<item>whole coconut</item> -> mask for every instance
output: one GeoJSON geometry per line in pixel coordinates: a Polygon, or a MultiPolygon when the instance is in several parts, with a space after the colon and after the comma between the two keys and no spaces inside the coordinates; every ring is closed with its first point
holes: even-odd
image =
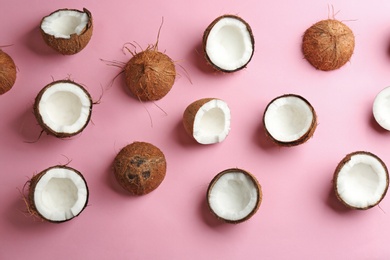
{"type": "Polygon", "coordinates": [[[164,178],[166,173],[166,160],[162,151],[152,144],[144,142],[135,142],[124,147],[117,155],[114,161],[114,173],[118,182],[122,187],[133,195],[143,195],[149,193],[154,190],[160,185],[164,178]]]}
{"type": "Polygon", "coordinates": [[[12,58],[6,53],[1,50],[0,51],[0,95],[1,95],[9,91],[13,86],[16,80],[16,67],[14,62],[12,58]]]}

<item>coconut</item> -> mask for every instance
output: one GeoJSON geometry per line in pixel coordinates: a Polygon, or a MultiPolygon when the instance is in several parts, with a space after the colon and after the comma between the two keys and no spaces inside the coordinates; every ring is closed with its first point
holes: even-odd
{"type": "Polygon", "coordinates": [[[314,109],[310,103],[304,98],[298,95],[292,94],[287,94],[275,98],[268,104],[264,112],[263,119],[263,123],[267,136],[278,145],[283,146],[295,146],[304,143],[312,137],[317,126],[317,117],[314,109]]]}
{"type": "Polygon", "coordinates": [[[16,80],[16,67],[14,62],[12,58],[6,53],[1,50],[0,51],[0,95],[1,95],[9,91],[13,86],[16,80]]]}
{"type": "Polygon", "coordinates": [[[40,26],[41,33],[46,44],[61,54],[68,55],[76,54],[86,47],[92,37],[93,27],[92,15],[88,10],[84,8],[83,11],[72,9],[60,9],[50,14],[42,19],[40,26]]]}
{"type": "Polygon", "coordinates": [[[387,87],[380,91],[375,98],[373,105],[373,115],[377,123],[383,128],[389,131],[390,131],[390,87],[387,87]]]}
{"type": "Polygon", "coordinates": [[[228,135],[230,131],[230,123],[231,117],[230,110],[226,102],[222,100],[214,98],[203,98],[192,103],[186,108],[183,114],[183,124],[186,132],[196,140],[199,144],[212,144],[222,142],[228,135]]]}
{"type": "Polygon", "coordinates": [[[119,184],[132,195],[142,195],[150,193],[160,185],[164,179],[166,174],[166,160],[162,151],[152,144],[145,142],[134,142],[122,148],[115,158],[114,163],[114,174],[119,184]]]}
{"type": "Polygon", "coordinates": [[[353,53],[355,45],[355,40],[354,35],[351,29],[340,21],[333,19],[326,19],[328,20],[323,20],[316,23],[306,30],[304,34],[302,47],[304,56],[309,63],[317,69],[325,71],[334,70],[339,68],[349,61],[353,53]]]}
{"type": "Polygon", "coordinates": [[[338,165],[335,171],[333,179],[333,184],[335,193],[338,199],[349,208],[364,210],[371,208],[379,204],[386,194],[389,184],[389,176],[387,167],[379,157],[369,152],[363,151],[358,151],[349,154],[344,157],[338,165]]]}
{"type": "Polygon", "coordinates": [[[234,72],[245,68],[252,58],[254,51],[254,38],[251,27],[246,21],[239,17],[234,15],[224,15],[217,18],[208,26],[203,35],[203,49],[206,59],[216,70],[224,72],[234,72]]]}
{"type": "Polygon", "coordinates": [[[39,124],[46,133],[61,138],[70,137],[82,132],[89,122],[91,117],[93,103],[90,95],[86,89],[79,84],[69,80],[58,80],[47,85],[40,91],[35,99],[34,110],[34,114],[39,124]]]}
{"type": "Polygon", "coordinates": [[[236,168],[228,169],[221,172],[214,177],[210,183],[207,192],[207,202],[211,211],[217,218],[229,223],[237,224],[247,220],[253,216],[257,212],[262,200],[262,192],[261,187],[254,175],[244,170],[236,168]]]}
{"type": "Polygon", "coordinates": [[[86,207],[88,202],[89,194],[87,183],[82,174],[77,170],[67,166],[57,165],[44,170],[36,175],[28,182],[29,184],[28,195],[26,199],[27,206],[30,213],[47,221],[57,223],[68,221],[79,215],[86,207]]]}

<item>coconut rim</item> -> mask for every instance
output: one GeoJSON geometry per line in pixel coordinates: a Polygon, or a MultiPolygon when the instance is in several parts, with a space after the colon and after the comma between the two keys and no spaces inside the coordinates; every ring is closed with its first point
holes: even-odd
{"type": "Polygon", "coordinates": [[[204,32],[202,40],[202,44],[204,55],[208,63],[217,70],[222,72],[229,73],[235,72],[240,70],[246,67],[250,62],[251,61],[254,54],[255,48],[255,40],[253,34],[253,32],[249,24],[245,20],[240,17],[236,15],[229,14],[225,14],[214,19],[206,29],[204,32]],[[213,63],[208,54],[206,50],[207,43],[210,32],[213,28],[220,20],[225,18],[228,18],[235,19],[244,24],[247,30],[250,37],[250,41],[252,46],[252,50],[251,54],[249,58],[245,64],[233,70],[228,70],[220,67],[213,63]]]}
{"type": "Polygon", "coordinates": [[[73,81],[69,80],[58,80],[52,82],[48,84],[43,88],[39,92],[35,99],[33,110],[39,124],[46,133],[53,135],[59,138],[63,138],[75,136],[83,131],[89,123],[92,115],[93,102],[90,93],[81,85],[73,81]],[[89,112],[84,124],[76,131],[71,133],[67,132],[58,132],[54,130],[50,126],[46,124],[40,112],[39,106],[42,96],[45,94],[46,90],[52,87],[57,84],[64,84],[62,83],[69,84],[73,85],[79,88],[85,94],[88,99],[90,104],[89,107],[89,112]]]}
{"type": "Polygon", "coordinates": [[[276,97],[269,102],[266,107],[263,114],[263,124],[265,131],[266,135],[275,143],[278,145],[287,147],[296,146],[304,143],[310,139],[313,135],[316,129],[317,125],[317,115],[314,108],[308,100],[301,96],[296,94],[286,94],[276,97]],[[292,97],[297,98],[301,100],[307,105],[311,112],[313,117],[310,125],[307,131],[299,138],[295,140],[291,141],[281,141],[275,138],[268,130],[266,124],[266,114],[270,106],[277,100],[282,98],[286,98],[287,97],[292,97]]]}
{"type": "Polygon", "coordinates": [[[262,202],[262,189],[260,184],[255,176],[249,172],[245,170],[238,168],[231,168],[224,170],[217,174],[211,181],[208,187],[206,195],[206,199],[208,207],[212,214],[218,219],[231,224],[238,224],[246,221],[250,219],[258,210],[262,202]],[[213,209],[210,203],[210,196],[213,188],[220,178],[227,173],[241,173],[243,174],[250,179],[254,186],[256,190],[256,203],[254,208],[244,217],[240,219],[234,220],[228,219],[221,216],[216,213],[213,209]]]}
{"type": "Polygon", "coordinates": [[[341,161],[340,161],[336,168],[334,173],[332,183],[333,181],[333,189],[338,200],[342,203],[349,208],[353,209],[362,210],[366,210],[376,206],[381,202],[386,195],[388,189],[389,183],[389,176],[388,169],[385,163],[376,155],[370,152],[364,151],[358,151],[347,154],[341,161]],[[365,207],[360,207],[354,206],[346,202],[340,195],[338,188],[338,178],[341,170],[352,158],[352,157],[356,155],[364,155],[369,156],[378,161],[381,165],[384,170],[386,178],[386,183],[385,188],[383,191],[382,195],[376,203],[369,205],[365,207]]]}
{"type": "Polygon", "coordinates": [[[386,109],[386,107],[390,107],[390,102],[388,99],[390,96],[390,86],[381,90],[376,96],[374,100],[372,109],[374,118],[379,125],[383,128],[388,131],[390,131],[390,116],[388,115],[389,109],[386,109]]]}

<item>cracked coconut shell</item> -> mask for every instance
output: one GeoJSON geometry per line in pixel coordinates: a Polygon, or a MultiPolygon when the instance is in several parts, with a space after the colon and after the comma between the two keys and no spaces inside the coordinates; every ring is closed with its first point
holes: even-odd
{"type": "Polygon", "coordinates": [[[16,80],[16,66],[12,58],[6,53],[1,50],[0,51],[0,95],[1,95],[9,91],[13,86],[16,80]]]}

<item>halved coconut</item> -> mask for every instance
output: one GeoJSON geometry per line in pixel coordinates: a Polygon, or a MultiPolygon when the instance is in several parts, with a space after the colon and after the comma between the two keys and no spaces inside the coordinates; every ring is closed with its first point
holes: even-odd
{"type": "Polygon", "coordinates": [[[160,185],[165,178],[167,165],[165,157],[162,151],[152,144],[145,142],[134,142],[122,148],[115,158],[114,163],[114,173],[118,182],[122,187],[133,195],[142,195],[150,193],[160,185]]]}
{"type": "Polygon", "coordinates": [[[29,189],[27,201],[30,213],[38,216],[47,221],[58,223],[68,221],[79,215],[84,210],[88,203],[89,193],[88,187],[86,181],[80,172],[68,166],[58,165],[46,169],[33,177],[29,182],[29,189]]]}
{"type": "Polygon", "coordinates": [[[308,62],[316,68],[325,71],[334,70],[339,68],[349,61],[353,53],[355,45],[355,40],[354,35],[351,29],[340,21],[333,19],[326,19],[328,20],[323,20],[316,23],[306,30],[303,37],[302,47],[304,56],[308,62]]]}
{"type": "Polygon", "coordinates": [[[60,9],[43,18],[40,25],[41,33],[46,44],[58,52],[65,55],[71,55],[80,52],[87,45],[91,38],[93,30],[92,14],[84,7],[83,11],[72,9],[60,9]]]}
{"type": "Polygon", "coordinates": [[[383,128],[390,131],[390,87],[387,87],[378,93],[374,101],[373,106],[373,115],[377,123],[383,128]]]}
{"type": "Polygon", "coordinates": [[[218,218],[228,223],[240,223],[249,219],[257,212],[262,200],[262,192],[261,187],[256,178],[250,173],[244,170],[236,168],[228,169],[221,172],[215,176],[209,185],[207,193],[207,203],[212,213],[218,218]]]}
{"type": "Polygon", "coordinates": [[[283,146],[293,146],[301,144],[305,142],[312,137],[317,125],[317,117],[314,109],[308,101],[299,95],[291,94],[286,94],[273,99],[266,107],[263,117],[263,122],[266,134],[277,144],[283,146]]]}
{"type": "Polygon", "coordinates": [[[339,163],[334,173],[333,182],[335,192],[338,199],[347,206],[354,209],[368,209],[377,205],[385,197],[389,184],[389,176],[387,167],[381,159],[372,153],[363,151],[358,151],[349,154],[339,163]]]}
{"type": "Polygon", "coordinates": [[[254,51],[254,39],[252,30],[248,23],[238,16],[232,15],[224,15],[215,19],[206,29],[203,36],[203,48],[206,59],[215,69],[225,72],[233,72],[244,68],[251,61],[254,51]]]}
{"type": "Polygon", "coordinates": [[[34,109],[35,116],[38,122],[45,132],[60,138],[70,137],[82,132],[89,122],[91,117],[93,103],[90,95],[86,89],[80,85],[70,80],[59,80],[46,85],[38,94],[35,100],[34,109]]]}
{"type": "Polygon", "coordinates": [[[230,110],[226,102],[222,100],[214,98],[204,98],[191,103],[184,112],[183,117],[183,124],[186,132],[194,138],[199,144],[212,144],[222,142],[228,135],[230,131],[230,123],[231,117],[230,110]]]}
{"type": "Polygon", "coordinates": [[[16,80],[16,67],[14,62],[12,58],[6,53],[1,50],[0,51],[0,95],[1,95],[9,91],[13,86],[16,80]]]}

